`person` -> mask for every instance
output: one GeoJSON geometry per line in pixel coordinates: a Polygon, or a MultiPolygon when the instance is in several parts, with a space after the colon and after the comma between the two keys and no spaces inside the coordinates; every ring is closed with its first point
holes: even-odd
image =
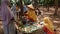
{"type": "Polygon", "coordinates": [[[37,16],[41,15],[41,13],[39,9],[37,7],[35,11],[35,12],[37,16]]]}
{"type": "Polygon", "coordinates": [[[16,5],[14,3],[13,6],[12,5],[11,9],[13,12],[15,16],[16,13],[16,5]]]}
{"type": "Polygon", "coordinates": [[[13,13],[9,7],[8,5],[9,1],[10,0],[1,0],[1,13],[2,17],[1,15],[3,21],[2,21],[4,34],[15,34],[15,30],[14,23],[13,24],[14,20],[14,16],[13,13]]]}
{"type": "Polygon", "coordinates": [[[44,25],[43,29],[45,33],[46,34],[56,34],[54,32],[54,28],[53,24],[49,18],[47,17],[45,17],[44,20],[44,25]]]}

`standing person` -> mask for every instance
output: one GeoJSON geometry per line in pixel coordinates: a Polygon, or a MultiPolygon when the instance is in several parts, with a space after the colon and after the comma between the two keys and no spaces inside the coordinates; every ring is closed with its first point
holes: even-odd
{"type": "Polygon", "coordinates": [[[14,21],[13,16],[14,18],[13,13],[9,7],[8,4],[9,0],[1,0],[1,8],[2,20],[4,21],[2,21],[4,34],[15,34],[15,29],[13,21],[14,21]]]}

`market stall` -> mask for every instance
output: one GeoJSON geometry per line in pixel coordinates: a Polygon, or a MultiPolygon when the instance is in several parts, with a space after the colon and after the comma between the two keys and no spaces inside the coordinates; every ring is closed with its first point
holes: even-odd
{"type": "Polygon", "coordinates": [[[43,33],[50,34],[48,33],[53,34],[54,34],[54,28],[52,23],[48,17],[45,17],[42,22],[40,22],[36,14],[35,13],[35,9],[31,6],[33,5],[31,5],[25,6],[28,8],[27,12],[23,12],[23,14],[21,18],[21,20],[16,20],[16,24],[15,24],[18,34],[22,34],[20,33],[25,34],[45,34],[43,33]]]}
{"type": "MultiPolygon", "coordinates": [[[[35,11],[32,5],[29,5],[27,7],[28,8],[27,13],[25,13],[23,14],[22,19],[21,21],[16,20],[16,22],[18,22],[16,23],[16,28],[17,28],[17,31],[21,33],[22,32],[22,33],[25,33],[28,34],[31,33],[31,34],[36,32],[39,31],[40,34],[43,32],[43,29],[42,28],[44,26],[40,25],[39,20],[37,20],[38,18],[37,18],[37,15],[35,14],[35,11]],[[19,23],[17,24],[17,23],[19,23]]],[[[37,34],[37,33],[36,33],[37,34]]]]}

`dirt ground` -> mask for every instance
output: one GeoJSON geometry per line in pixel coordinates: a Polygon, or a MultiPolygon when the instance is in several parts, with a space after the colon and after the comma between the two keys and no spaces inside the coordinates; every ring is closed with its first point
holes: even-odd
{"type": "MultiPolygon", "coordinates": [[[[43,15],[42,13],[43,16],[44,17],[39,19],[43,19],[43,18],[47,16],[48,17],[50,17],[53,22],[54,26],[56,30],[56,32],[55,30],[56,34],[60,34],[60,8],[58,8],[57,16],[55,16],[53,15],[55,11],[55,9],[51,7],[50,7],[48,12],[46,8],[40,8],[40,10],[42,10],[43,15]]],[[[42,17],[41,15],[40,17],[42,17]]]]}
{"type": "MultiPolygon", "coordinates": [[[[59,15],[55,16],[53,16],[55,9],[50,7],[48,12],[46,8],[40,8],[41,13],[42,11],[42,16],[39,16],[40,20],[47,16],[48,17],[50,17],[53,22],[54,26],[56,30],[56,34],[60,34],[60,16],[59,15]]],[[[0,34],[3,34],[2,22],[0,20],[0,34]]],[[[60,7],[58,10],[58,14],[60,11],[60,7]]]]}

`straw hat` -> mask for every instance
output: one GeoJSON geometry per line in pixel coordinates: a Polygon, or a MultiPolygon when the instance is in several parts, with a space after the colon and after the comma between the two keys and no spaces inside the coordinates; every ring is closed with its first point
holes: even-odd
{"type": "Polygon", "coordinates": [[[31,4],[26,6],[29,7],[27,8],[34,9],[33,5],[31,4]]]}

